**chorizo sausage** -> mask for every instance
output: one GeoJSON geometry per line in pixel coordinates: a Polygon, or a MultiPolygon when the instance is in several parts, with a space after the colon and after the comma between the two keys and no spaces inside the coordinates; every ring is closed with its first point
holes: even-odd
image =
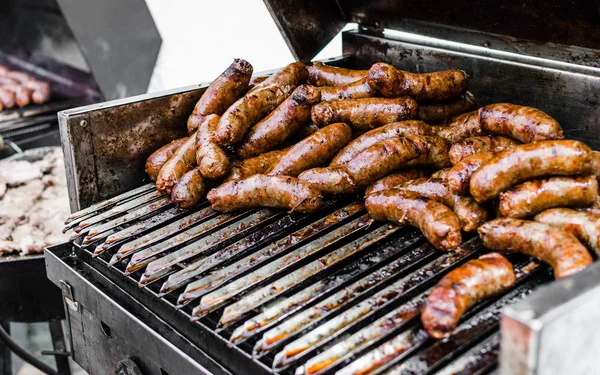
{"type": "Polygon", "coordinates": [[[289,148],[273,151],[260,155],[256,157],[238,161],[232,163],[231,171],[225,182],[242,179],[253,175],[266,173],[287,151],[289,148]]]}
{"type": "Polygon", "coordinates": [[[228,175],[230,164],[227,154],[215,143],[212,140],[220,119],[217,114],[213,114],[205,116],[197,131],[196,150],[196,160],[199,171],[203,177],[210,179],[219,179],[228,175]]]}
{"type": "Polygon", "coordinates": [[[412,119],[416,116],[417,104],[411,97],[400,97],[398,98],[371,98],[340,100],[328,102],[324,102],[314,105],[311,112],[312,121],[318,126],[322,126],[333,123],[340,122],[347,123],[355,129],[361,131],[366,131],[389,123],[412,119]]]}
{"type": "Polygon", "coordinates": [[[410,96],[419,101],[427,100],[436,101],[441,101],[458,97],[466,91],[468,75],[462,70],[451,70],[420,74],[411,73],[400,70],[391,65],[384,63],[376,63],[369,70],[367,78],[369,85],[386,97],[406,96],[410,96]]]}
{"type": "Polygon", "coordinates": [[[438,103],[419,103],[419,105],[416,118],[431,124],[436,124],[448,119],[473,110],[477,106],[473,96],[470,92],[466,92],[465,94],[458,98],[450,101],[438,103]]]}
{"type": "Polygon", "coordinates": [[[198,168],[194,168],[186,173],[180,178],[172,189],[171,200],[174,204],[183,208],[189,208],[198,204],[206,195],[208,188],[198,168]]]}
{"type": "Polygon", "coordinates": [[[481,202],[496,198],[501,192],[518,183],[537,177],[548,175],[574,175],[581,174],[586,175],[592,172],[591,151],[589,147],[581,142],[570,140],[556,140],[520,145],[497,154],[493,159],[489,161],[473,174],[470,181],[470,193],[477,201],[481,202]]]}
{"type": "Polygon", "coordinates": [[[169,160],[161,168],[157,176],[156,184],[157,190],[170,195],[173,187],[184,174],[196,167],[196,133],[195,133],[187,139],[181,147],[177,149],[169,160]]]}
{"type": "Polygon", "coordinates": [[[392,189],[376,192],[366,197],[365,205],[369,214],[374,220],[391,221],[403,225],[409,225],[417,227],[434,247],[441,250],[450,250],[459,246],[461,242],[461,235],[459,222],[455,214],[447,207],[441,203],[413,192],[392,189]]]}
{"type": "Polygon", "coordinates": [[[575,235],[580,241],[584,242],[595,251],[597,255],[600,255],[600,217],[587,212],[580,212],[567,208],[552,208],[544,211],[536,215],[534,219],[536,221],[560,228],[575,235]]]}
{"type": "Polygon", "coordinates": [[[307,85],[301,85],[294,90],[290,97],[285,100],[272,112],[269,115],[259,122],[249,131],[244,140],[237,149],[237,153],[243,158],[247,158],[259,155],[265,152],[273,150],[287,139],[300,127],[306,124],[310,121],[311,107],[320,101],[320,92],[316,87],[307,85]]]}
{"type": "Polygon", "coordinates": [[[516,186],[511,189],[501,193],[499,200],[499,211],[501,215],[506,217],[521,218],[528,217],[547,209],[557,207],[584,206],[588,206],[594,203],[598,198],[598,182],[594,176],[588,176],[586,177],[555,177],[532,181],[528,181],[516,186]]]}
{"type": "Polygon", "coordinates": [[[369,131],[356,138],[340,151],[331,162],[329,166],[341,166],[346,164],[357,155],[369,147],[384,140],[399,137],[413,135],[432,135],[431,126],[421,121],[411,120],[406,121],[391,123],[369,131]]]}
{"type": "Polygon", "coordinates": [[[352,139],[352,131],[349,126],[343,123],[335,123],[327,126],[323,128],[291,147],[271,169],[266,173],[269,175],[283,175],[295,177],[305,170],[322,165],[327,162],[343,147],[352,139]]]}
{"type": "Polygon", "coordinates": [[[321,101],[328,101],[348,99],[352,99],[367,98],[375,96],[376,92],[366,81],[366,77],[359,80],[342,86],[330,86],[320,87],[321,97],[321,101]]]}
{"type": "Polygon", "coordinates": [[[481,135],[482,131],[479,119],[479,111],[472,111],[450,119],[440,125],[433,128],[436,135],[443,137],[453,143],[458,142],[466,138],[481,135]]]}
{"type": "Polygon", "coordinates": [[[548,263],[553,269],[556,279],[562,279],[580,271],[592,263],[592,259],[586,248],[570,233],[549,225],[532,221],[510,218],[500,218],[488,222],[479,227],[478,231],[484,245],[487,249],[504,252],[519,253],[529,255],[548,263]]]}
{"type": "Polygon", "coordinates": [[[498,136],[479,136],[477,137],[470,137],[453,144],[449,152],[450,160],[452,164],[456,164],[467,157],[478,153],[490,151],[491,152],[497,153],[513,147],[519,144],[518,142],[506,137],[498,136]]]}
{"type": "Polygon", "coordinates": [[[357,191],[356,185],[350,177],[344,167],[327,167],[323,168],[315,168],[309,169],[301,173],[298,177],[299,180],[309,183],[323,193],[330,194],[349,194],[357,191]]]}
{"type": "Polygon", "coordinates": [[[365,195],[367,196],[375,192],[380,191],[386,190],[401,186],[407,182],[413,180],[420,178],[426,177],[426,172],[422,169],[409,169],[396,172],[391,174],[376,181],[367,188],[365,195]]]}
{"type": "Polygon", "coordinates": [[[146,162],[145,167],[145,171],[149,176],[152,181],[156,181],[158,175],[160,170],[165,163],[172,157],[176,150],[180,148],[187,140],[189,138],[183,138],[181,139],[175,140],[164,146],[160,148],[149,156],[146,162]]]}
{"type": "Polygon", "coordinates": [[[308,212],[314,212],[322,206],[322,198],[319,191],[311,185],[296,178],[287,176],[270,176],[258,174],[241,180],[227,182],[211,190],[206,197],[211,203],[214,210],[222,212],[228,212],[253,208],[265,207],[286,208],[291,211],[308,212]]]}
{"type": "Polygon", "coordinates": [[[368,73],[368,70],[355,70],[336,67],[326,65],[320,62],[315,62],[310,66],[308,66],[308,82],[313,85],[318,86],[340,86],[352,83],[366,77],[368,73]]]}
{"type": "Polygon", "coordinates": [[[220,116],[246,91],[252,75],[253,69],[251,64],[245,60],[236,58],[230,66],[209,85],[196,104],[192,114],[188,120],[188,134],[195,133],[199,124],[206,115],[215,114],[220,116]],[[191,117],[198,117],[192,121],[191,117]]]}
{"type": "Polygon", "coordinates": [[[511,263],[504,257],[497,253],[490,253],[469,261],[445,275],[436,285],[427,298],[421,314],[421,319],[424,327],[430,336],[437,339],[447,337],[456,327],[462,315],[476,304],[511,287],[515,283],[516,277],[511,263]]]}
{"type": "Polygon", "coordinates": [[[525,143],[562,139],[564,138],[562,129],[556,120],[550,116],[536,108],[529,107],[506,103],[499,103],[485,106],[479,109],[482,129],[486,132],[493,134],[507,136],[518,140],[525,143]]]}
{"type": "Polygon", "coordinates": [[[495,156],[495,153],[491,152],[483,152],[472,155],[462,160],[449,169],[444,179],[446,180],[451,190],[458,195],[469,195],[470,180],[472,175],[495,156]]]}

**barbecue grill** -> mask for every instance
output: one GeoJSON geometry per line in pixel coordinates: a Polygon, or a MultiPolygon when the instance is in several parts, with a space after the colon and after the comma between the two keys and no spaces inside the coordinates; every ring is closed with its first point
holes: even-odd
{"type": "MultiPolygon", "coordinates": [[[[497,371],[507,374],[594,373],[596,366],[600,266],[596,263],[570,279],[555,282],[549,268],[525,256],[511,256],[518,280],[512,290],[481,303],[466,314],[451,337],[438,341],[428,338],[420,323],[418,309],[427,291],[448,271],[485,251],[477,237],[466,237],[458,252],[437,252],[413,229],[369,220],[358,196],[328,198],[319,212],[307,215],[264,208],[225,215],[214,212],[206,202],[190,210],[178,209],[158,193],[142,171],[146,157],[166,142],[185,135],[185,121],[207,84],[186,88],[64,111],[58,114],[66,157],[72,211],[69,226],[74,229],[73,241],[46,250],[48,277],[63,290],[74,360],[91,373],[194,374],[349,374],[354,373],[431,374],[481,374],[497,371]]],[[[364,69],[381,60],[406,70],[422,72],[460,68],[472,75],[469,88],[481,105],[507,101],[541,108],[561,122],[567,138],[579,139],[599,150],[600,102],[599,23],[598,2],[574,3],[558,0],[543,3],[502,1],[478,6],[462,0],[440,9],[432,2],[350,1],[266,1],[267,5],[297,59],[309,61],[347,21],[358,22],[358,28],[342,33],[344,56],[324,62],[337,66],[364,69]]]]}

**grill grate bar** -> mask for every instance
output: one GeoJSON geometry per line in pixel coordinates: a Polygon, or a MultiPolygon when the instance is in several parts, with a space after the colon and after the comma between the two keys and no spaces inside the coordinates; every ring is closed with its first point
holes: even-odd
{"type": "MultiPolygon", "coordinates": [[[[500,347],[500,333],[496,332],[486,339],[465,353],[453,362],[437,372],[438,375],[470,374],[475,375],[486,373],[492,369],[497,365],[500,347]]],[[[336,375],[347,375],[351,373],[339,373],[336,375]]]]}

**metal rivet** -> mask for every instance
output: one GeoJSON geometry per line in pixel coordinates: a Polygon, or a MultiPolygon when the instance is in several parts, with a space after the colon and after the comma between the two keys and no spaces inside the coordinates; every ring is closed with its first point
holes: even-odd
{"type": "Polygon", "coordinates": [[[82,127],[86,127],[88,124],[87,120],[81,120],[80,122],[80,126],[82,127]]]}

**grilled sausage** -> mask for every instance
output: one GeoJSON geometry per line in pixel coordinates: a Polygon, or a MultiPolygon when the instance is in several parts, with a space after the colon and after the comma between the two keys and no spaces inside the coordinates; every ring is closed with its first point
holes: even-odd
{"type": "Polygon", "coordinates": [[[592,174],[596,176],[596,177],[600,177],[600,152],[598,151],[593,151],[592,154],[592,174]]]}
{"type": "Polygon", "coordinates": [[[21,108],[26,106],[31,103],[31,98],[32,92],[20,83],[12,79],[5,77],[0,77],[0,86],[6,90],[11,91],[14,95],[16,104],[21,108]]]}
{"type": "Polygon", "coordinates": [[[417,167],[431,167],[435,169],[445,168],[451,166],[449,158],[449,150],[451,146],[450,142],[441,137],[433,136],[410,136],[411,141],[417,144],[419,149],[423,150],[420,156],[408,162],[406,166],[417,167]]]}
{"type": "Polygon", "coordinates": [[[186,173],[180,178],[172,189],[171,200],[174,204],[183,208],[189,208],[198,204],[206,195],[208,188],[198,168],[194,168],[186,173]]]}
{"type": "Polygon", "coordinates": [[[330,194],[347,194],[356,192],[357,188],[355,183],[350,177],[344,167],[327,167],[325,168],[315,168],[309,169],[301,173],[298,177],[299,180],[309,183],[323,193],[330,194]]]}
{"type": "Polygon", "coordinates": [[[544,211],[536,215],[534,219],[536,221],[560,228],[575,235],[580,241],[584,242],[595,251],[597,255],[600,255],[600,217],[586,212],[580,212],[566,208],[552,208],[544,211]]]}
{"type": "Polygon", "coordinates": [[[506,258],[497,253],[488,253],[476,259],[470,260],[463,265],[451,271],[440,280],[428,296],[421,314],[421,319],[424,327],[430,336],[437,339],[447,337],[456,327],[462,315],[476,304],[511,287],[515,283],[516,277],[512,265],[506,258]]]}
{"type": "Polygon", "coordinates": [[[479,111],[472,111],[450,119],[446,121],[439,126],[434,127],[435,133],[453,143],[458,142],[466,138],[481,135],[482,131],[479,118],[479,111]]]}
{"type": "Polygon", "coordinates": [[[3,76],[7,74],[10,70],[9,68],[3,65],[0,65],[0,76],[3,76]]]}
{"type": "Polygon", "coordinates": [[[29,74],[24,72],[14,71],[8,71],[4,76],[11,79],[16,81],[24,85],[26,85],[30,82],[35,81],[35,78],[29,74]]]}
{"type": "Polygon", "coordinates": [[[316,87],[307,85],[301,85],[295,89],[291,96],[284,101],[272,112],[266,117],[258,123],[250,130],[237,150],[238,155],[243,158],[247,158],[259,155],[265,152],[273,150],[287,139],[300,127],[310,122],[311,107],[320,101],[320,92],[316,87]]]}
{"type": "Polygon", "coordinates": [[[349,126],[343,123],[335,123],[327,126],[323,128],[291,147],[288,152],[266,173],[270,175],[283,175],[295,177],[305,170],[322,165],[328,161],[343,147],[352,139],[352,131],[349,126]]]}
{"type": "Polygon", "coordinates": [[[588,206],[594,203],[598,198],[598,182],[594,176],[586,177],[555,177],[533,181],[528,181],[516,186],[511,189],[500,194],[499,203],[499,210],[502,216],[508,217],[519,218],[529,217],[546,209],[557,207],[588,206]]]}
{"type": "Polygon", "coordinates": [[[449,169],[444,179],[447,181],[448,185],[453,192],[459,195],[469,195],[470,180],[472,175],[496,155],[492,152],[483,152],[472,155],[462,160],[449,169]]]}
{"type": "Polygon", "coordinates": [[[172,157],[176,150],[180,148],[187,140],[189,138],[184,138],[175,140],[160,148],[149,156],[146,162],[145,167],[145,171],[149,176],[152,181],[156,181],[158,175],[160,170],[165,163],[172,157]]]}
{"type": "Polygon", "coordinates": [[[259,84],[263,82],[270,77],[268,76],[255,76],[251,78],[247,88],[248,90],[249,91],[256,87],[259,84]]]}
{"type": "Polygon", "coordinates": [[[500,218],[488,222],[479,227],[478,231],[483,243],[486,248],[497,251],[519,253],[535,257],[549,264],[554,270],[555,278],[562,279],[580,271],[587,266],[592,263],[592,258],[586,248],[570,233],[543,223],[511,218],[500,218]]]}
{"type": "Polygon", "coordinates": [[[330,86],[320,87],[321,97],[321,101],[329,101],[347,99],[352,99],[367,98],[375,96],[376,92],[366,81],[366,77],[359,80],[342,86],[330,86]]]}
{"type": "Polygon", "coordinates": [[[196,133],[195,133],[187,139],[181,147],[176,150],[172,156],[163,166],[160,170],[157,177],[156,184],[157,190],[170,195],[173,187],[184,174],[196,167],[196,133]]]}
{"type": "Polygon", "coordinates": [[[449,70],[445,71],[421,74],[416,74],[402,71],[389,64],[383,63],[376,63],[369,70],[367,78],[369,85],[386,97],[406,96],[410,96],[419,101],[425,100],[440,101],[458,97],[466,91],[467,83],[467,75],[464,71],[458,70],[449,70]]]}
{"type": "Polygon", "coordinates": [[[581,212],[586,212],[595,215],[600,216],[600,200],[598,200],[591,205],[587,207],[577,208],[574,210],[581,212]]]}
{"type": "Polygon", "coordinates": [[[253,69],[250,63],[242,59],[235,59],[231,65],[209,85],[197,103],[192,114],[188,120],[188,134],[195,133],[200,122],[207,116],[211,114],[215,114],[220,116],[246,91],[252,75],[253,69]],[[192,120],[192,117],[198,118],[192,120]]]}
{"type": "Polygon", "coordinates": [[[203,177],[211,179],[219,179],[224,177],[228,174],[230,166],[229,160],[227,154],[215,143],[212,140],[220,119],[218,115],[214,114],[205,116],[197,131],[196,150],[196,160],[199,171],[203,177]]]}
{"type": "Polygon", "coordinates": [[[449,152],[450,160],[452,164],[456,164],[467,157],[478,153],[490,151],[491,152],[497,153],[513,147],[519,144],[518,142],[506,137],[498,136],[479,136],[477,137],[470,137],[453,144],[449,152]]]}
{"type": "Polygon", "coordinates": [[[499,103],[482,107],[479,111],[480,115],[482,129],[489,133],[511,137],[525,143],[562,139],[564,138],[562,130],[557,121],[545,113],[535,108],[505,103],[499,103]]]}
{"type": "Polygon", "coordinates": [[[295,140],[301,140],[311,135],[320,129],[320,128],[311,122],[311,123],[306,124],[299,127],[299,128],[295,133],[290,136],[290,139],[295,140]]]}
{"type": "Polygon", "coordinates": [[[498,154],[472,175],[470,182],[470,193],[477,201],[481,202],[496,198],[501,192],[518,183],[537,177],[548,175],[571,175],[582,174],[586,175],[592,173],[591,151],[588,146],[578,141],[566,140],[555,140],[517,146],[498,154]]]}
{"type": "Polygon", "coordinates": [[[51,94],[49,85],[44,82],[35,81],[40,85],[36,84],[34,88],[29,88],[33,90],[31,97],[32,101],[36,104],[42,104],[47,102],[50,100],[51,94]]]}
{"type": "Polygon", "coordinates": [[[367,188],[365,195],[367,196],[375,192],[386,190],[401,186],[409,181],[425,177],[427,173],[422,169],[408,169],[394,173],[393,173],[376,181],[367,188]]]}
{"type": "Polygon", "coordinates": [[[436,248],[442,250],[450,250],[459,246],[461,242],[461,237],[459,221],[453,212],[443,204],[431,199],[412,192],[391,189],[377,192],[367,196],[365,204],[369,215],[376,220],[392,221],[401,225],[409,225],[414,226],[421,230],[428,241],[436,248]]]}
{"type": "Polygon", "coordinates": [[[310,66],[308,66],[308,82],[313,85],[318,86],[340,86],[350,84],[366,77],[368,73],[368,70],[354,70],[330,66],[324,64],[319,62],[315,62],[310,66]]]}
{"type": "Polygon", "coordinates": [[[389,123],[412,119],[416,116],[417,103],[411,97],[402,97],[398,98],[371,98],[340,100],[319,103],[313,106],[311,113],[312,120],[316,125],[321,126],[338,122],[343,122],[349,124],[355,129],[361,131],[366,131],[389,123]]]}
{"type": "Polygon", "coordinates": [[[421,121],[409,120],[407,121],[397,122],[389,124],[383,126],[369,131],[363,134],[351,142],[336,155],[329,166],[341,166],[346,164],[357,155],[369,147],[384,140],[399,137],[413,135],[432,135],[431,126],[421,121]]]}
{"type": "Polygon", "coordinates": [[[420,195],[440,202],[452,209],[459,220],[462,230],[466,232],[472,231],[476,229],[487,220],[488,214],[486,207],[478,203],[471,197],[462,197],[454,194],[445,183],[441,179],[427,178],[420,178],[395,187],[401,190],[414,192],[420,195]]]}
{"type": "Polygon", "coordinates": [[[430,178],[439,178],[445,181],[446,181],[449,171],[450,173],[450,168],[445,168],[438,170],[431,174],[430,178]]]}
{"type": "Polygon", "coordinates": [[[419,105],[416,118],[431,124],[439,123],[448,119],[473,110],[477,106],[473,96],[470,92],[466,92],[465,94],[458,98],[450,101],[438,103],[419,103],[419,105]]]}
{"type": "Polygon", "coordinates": [[[5,109],[9,109],[14,107],[16,103],[15,95],[11,92],[10,91],[5,89],[0,86],[0,101],[5,109]]]}
{"type": "Polygon", "coordinates": [[[221,146],[229,146],[240,143],[248,130],[249,129],[273,110],[282,102],[287,98],[294,88],[294,86],[288,85],[272,85],[261,87],[267,80],[260,85],[256,87],[250,92],[238,100],[226,110],[221,118],[216,132],[214,141],[221,146]]]}
{"type": "Polygon", "coordinates": [[[244,179],[225,183],[209,192],[207,198],[211,203],[214,210],[222,212],[228,212],[253,208],[263,207],[286,208],[291,211],[308,212],[314,212],[322,206],[322,198],[319,191],[306,182],[300,181],[296,178],[285,176],[268,176],[259,174],[244,179]]]}
{"type": "Polygon", "coordinates": [[[289,148],[273,151],[260,155],[256,157],[234,162],[232,164],[231,171],[225,182],[243,179],[258,174],[264,174],[286,153],[289,148]]]}
{"type": "Polygon", "coordinates": [[[308,78],[308,71],[306,66],[301,62],[295,62],[286,66],[286,67],[270,76],[265,80],[255,86],[249,93],[264,87],[275,85],[280,86],[291,86],[294,88],[306,82],[308,78]]]}

